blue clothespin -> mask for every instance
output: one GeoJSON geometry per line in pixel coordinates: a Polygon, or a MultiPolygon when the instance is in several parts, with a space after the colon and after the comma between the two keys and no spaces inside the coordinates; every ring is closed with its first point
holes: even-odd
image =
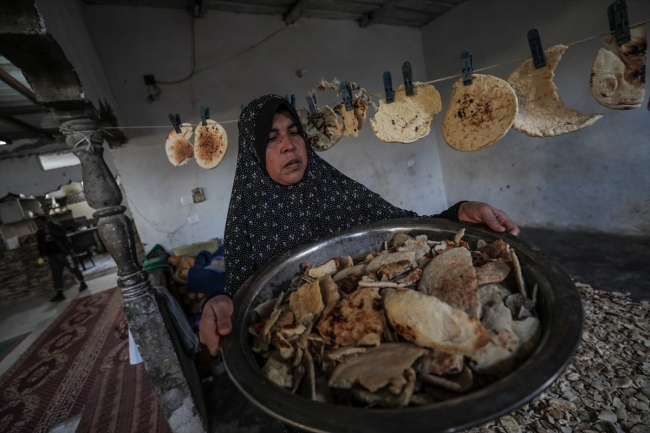
{"type": "Polygon", "coordinates": [[[461,55],[462,77],[464,86],[470,85],[474,82],[472,81],[473,65],[473,59],[471,54],[469,50],[462,50],[461,55]]]}
{"type": "Polygon", "coordinates": [[[293,108],[295,109],[296,107],[296,98],[294,94],[292,94],[291,97],[290,101],[293,108]]]}
{"type": "Polygon", "coordinates": [[[412,70],[411,66],[409,62],[404,62],[402,69],[403,77],[406,91],[406,95],[410,96],[414,94],[413,79],[412,74],[412,70]]]}
{"type": "Polygon", "coordinates": [[[353,108],[352,102],[351,104],[352,95],[349,83],[347,82],[341,82],[339,86],[340,88],[341,96],[342,94],[344,104],[346,108],[346,111],[351,111],[353,108]]]}
{"type": "Polygon", "coordinates": [[[317,102],[316,91],[314,90],[310,90],[312,91],[307,91],[307,100],[309,108],[311,115],[312,118],[316,118],[319,114],[317,108],[317,102]]]}
{"type": "Polygon", "coordinates": [[[209,107],[205,107],[201,105],[200,108],[200,112],[202,123],[203,126],[207,126],[207,124],[206,120],[210,118],[210,109],[209,107]]]}
{"type": "Polygon", "coordinates": [[[169,115],[169,119],[171,122],[177,134],[178,133],[182,133],[182,130],[180,129],[181,121],[179,114],[174,115],[170,113],[169,115]]]}
{"type": "Polygon", "coordinates": [[[631,40],[630,29],[628,17],[626,1],[624,0],[618,0],[608,7],[608,16],[610,28],[610,31],[615,32],[617,45],[623,45],[631,40]]]}
{"type": "Polygon", "coordinates": [[[383,73],[383,78],[385,93],[386,103],[390,103],[394,102],[394,93],[392,85],[392,81],[391,72],[387,71],[383,73]]]}
{"type": "Polygon", "coordinates": [[[541,38],[537,29],[532,29],[528,32],[527,36],[531,52],[533,63],[536,69],[538,69],[546,65],[544,52],[541,43],[541,38]]]}
{"type": "Polygon", "coordinates": [[[245,107],[245,104],[241,104],[240,107],[241,111],[243,111],[245,107]]]}

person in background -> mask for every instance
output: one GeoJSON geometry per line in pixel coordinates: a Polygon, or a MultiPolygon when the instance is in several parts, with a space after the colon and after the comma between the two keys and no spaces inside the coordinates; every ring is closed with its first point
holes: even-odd
{"type": "Polygon", "coordinates": [[[48,220],[46,217],[41,215],[35,218],[35,222],[38,228],[36,235],[39,253],[39,258],[47,257],[52,274],[54,288],[57,293],[49,302],[59,302],[65,300],[63,293],[63,270],[66,266],[80,283],[79,292],[84,292],[88,287],[79,268],[78,262],[72,251],[72,244],[67,237],[65,229],[60,225],[48,220]]]}

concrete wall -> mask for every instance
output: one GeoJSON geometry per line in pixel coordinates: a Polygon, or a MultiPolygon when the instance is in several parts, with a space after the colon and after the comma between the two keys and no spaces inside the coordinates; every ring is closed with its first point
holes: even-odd
{"type": "MultiPolygon", "coordinates": [[[[565,53],[556,70],[555,82],[560,96],[568,107],[591,113],[601,113],[606,115],[590,127],[577,132],[550,138],[533,138],[511,129],[502,140],[487,148],[473,153],[457,152],[446,145],[441,134],[441,124],[451,93],[453,80],[437,83],[443,102],[443,113],[433,118],[447,196],[451,203],[463,198],[489,202],[508,212],[520,225],[646,235],[650,234],[650,112],[646,109],[648,94],[641,108],[631,111],[612,111],[595,102],[589,88],[591,64],[605,37],[571,47],[565,53]]],[[[532,27],[539,30],[545,48],[561,43],[565,44],[609,31],[606,10],[611,0],[534,1],[508,0],[468,0],[423,28],[421,32],[428,80],[460,73],[460,50],[469,49],[474,57],[474,67],[479,68],[530,55],[526,34],[532,27]]],[[[646,0],[627,0],[631,25],[650,18],[650,3],[646,0]]],[[[505,79],[520,63],[515,63],[483,72],[505,79]]]]}
{"type": "MultiPolygon", "coordinates": [[[[158,81],[171,81],[186,77],[191,68],[191,19],[188,12],[179,10],[86,5],[86,17],[121,114],[120,123],[126,126],[168,124],[167,113],[179,113],[183,121],[199,122],[199,105],[210,106],[212,117],[218,121],[238,119],[241,104],[267,93],[296,94],[299,108],[306,106],[305,92],[315,87],[321,78],[355,81],[372,92],[383,91],[382,72],[390,70],[398,83],[401,79],[401,63],[411,61],[415,79],[424,80],[424,65],[419,29],[376,25],[361,30],[355,22],[301,19],[255,49],[231,58],[285,25],[280,18],[209,11],[206,17],[195,20],[197,71],[193,78],[177,85],[161,85],[162,93],[158,102],[148,103],[143,74],[154,74],[158,81]],[[302,67],[308,68],[307,76],[299,79],[295,72],[302,67]]],[[[223,236],[237,153],[237,123],[226,123],[225,127],[229,137],[229,149],[222,163],[214,170],[203,170],[192,161],[185,166],[173,167],[166,158],[164,144],[171,127],[145,130],[127,129],[130,139],[128,145],[113,150],[115,162],[123,181],[136,224],[146,248],[158,243],[170,247],[223,236]],[[180,199],[196,187],[203,187],[207,201],[183,206],[180,199]],[[199,223],[189,225],[187,217],[199,215],[199,223]]],[[[438,139],[435,135],[411,145],[387,144],[378,141],[367,123],[359,138],[346,138],[321,156],[347,175],[361,182],[396,205],[425,214],[438,212],[447,207],[438,157],[438,139]]],[[[322,102],[334,103],[337,97],[332,93],[320,96],[322,102]]]]}

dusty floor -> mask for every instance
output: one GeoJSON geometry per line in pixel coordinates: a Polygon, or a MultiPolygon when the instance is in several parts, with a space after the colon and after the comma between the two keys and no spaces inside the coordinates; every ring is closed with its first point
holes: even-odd
{"type": "Polygon", "coordinates": [[[642,300],[650,300],[650,237],[626,236],[606,234],[597,234],[585,232],[564,232],[555,230],[531,228],[523,228],[519,237],[533,244],[556,260],[567,272],[570,276],[579,281],[587,283],[598,289],[604,290],[630,293],[630,298],[637,301],[642,300]]]}

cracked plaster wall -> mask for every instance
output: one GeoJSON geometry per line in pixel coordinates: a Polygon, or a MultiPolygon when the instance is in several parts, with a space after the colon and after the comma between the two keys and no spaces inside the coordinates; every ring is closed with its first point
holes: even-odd
{"type": "MultiPolygon", "coordinates": [[[[577,132],[549,138],[534,138],[511,129],[503,139],[483,150],[467,153],[456,151],[446,145],[441,133],[442,118],[451,96],[453,80],[436,83],[443,101],[443,113],[434,118],[432,135],[437,139],[447,196],[450,202],[466,199],[486,201],[504,210],[522,226],[646,235],[650,234],[650,114],[647,108],[648,90],[641,108],[629,111],[611,110],[598,104],[591,95],[589,84],[592,62],[605,37],[571,47],[565,52],[555,72],[555,83],[567,107],[590,113],[605,114],[594,125],[577,132]]],[[[494,1],[468,0],[422,29],[422,37],[428,80],[460,73],[460,50],[469,49],[474,57],[475,69],[525,56],[530,54],[526,34],[532,27],[539,30],[544,48],[608,32],[607,9],[611,0],[541,1],[500,0],[494,1]]],[[[627,0],[630,24],[650,18],[650,3],[646,0],[627,0]]],[[[521,63],[515,63],[481,72],[505,79],[521,63]]]]}

